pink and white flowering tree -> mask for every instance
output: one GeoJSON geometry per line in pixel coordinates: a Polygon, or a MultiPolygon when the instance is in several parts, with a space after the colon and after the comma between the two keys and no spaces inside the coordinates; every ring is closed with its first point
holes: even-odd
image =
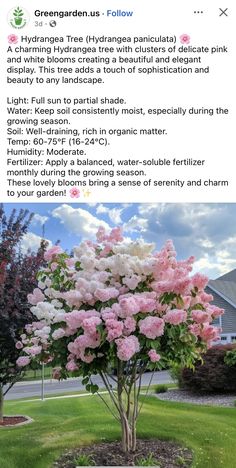
{"type": "Polygon", "coordinates": [[[204,351],[218,338],[219,330],[210,324],[215,318],[222,314],[223,310],[211,305],[212,296],[203,291],[209,279],[201,274],[190,275],[194,258],[191,257],[185,261],[177,261],[172,241],[167,241],[164,247],[158,252],[152,253],[154,245],[140,241],[128,242],[123,239],[119,228],[115,228],[108,234],[100,227],[97,236],[97,242],[85,241],[75,248],[73,258],[56,246],[46,252],[45,259],[48,263],[47,268],[39,272],[39,286],[27,297],[32,306],[31,310],[38,320],[27,326],[22,338],[23,347],[21,356],[18,360],[18,366],[26,366],[37,361],[51,362],[55,368],[54,377],[64,379],[69,375],[82,376],[87,390],[95,393],[100,390],[93,382],[93,375],[99,374],[110,396],[110,400],[100,395],[109,409],[122,426],[122,447],[125,452],[134,451],[136,446],[136,423],[140,410],[139,400],[142,376],[147,369],[156,370],[173,363],[191,367],[204,351]]]}

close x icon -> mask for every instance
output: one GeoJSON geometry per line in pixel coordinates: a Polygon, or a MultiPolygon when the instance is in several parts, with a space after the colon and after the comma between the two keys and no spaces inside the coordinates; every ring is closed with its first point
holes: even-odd
{"type": "Polygon", "coordinates": [[[221,17],[222,16],[227,16],[228,18],[228,8],[224,8],[223,10],[223,8],[219,8],[220,12],[219,16],[221,17]]]}

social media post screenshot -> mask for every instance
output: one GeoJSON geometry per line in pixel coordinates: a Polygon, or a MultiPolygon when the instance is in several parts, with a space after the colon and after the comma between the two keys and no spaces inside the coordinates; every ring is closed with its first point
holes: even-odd
{"type": "Polygon", "coordinates": [[[232,1],[220,6],[211,1],[190,3],[186,1],[146,2],[135,0],[115,2],[99,1],[57,3],[42,1],[38,4],[25,0],[18,5],[11,1],[1,6],[1,143],[2,147],[1,200],[5,202],[61,202],[74,200],[78,202],[179,202],[190,201],[229,202],[235,199],[233,123],[235,106],[233,87],[234,49],[233,36],[235,15],[232,1]]]}
{"type": "Polygon", "coordinates": [[[76,468],[80,466],[155,466],[159,468],[234,468],[236,456],[236,344],[236,258],[235,141],[235,7],[232,0],[217,3],[213,1],[91,0],[46,1],[10,0],[0,6],[0,88],[1,179],[0,188],[0,468],[76,468]]]}

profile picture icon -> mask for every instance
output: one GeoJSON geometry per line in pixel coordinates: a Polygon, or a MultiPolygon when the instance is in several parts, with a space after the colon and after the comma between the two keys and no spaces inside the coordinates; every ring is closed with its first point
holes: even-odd
{"type": "Polygon", "coordinates": [[[19,6],[17,6],[9,11],[7,19],[8,19],[8,24],[12,27],[16,29],[21,29],[25,27],[29,22],[29,15],[27,11],[19,6]]]}

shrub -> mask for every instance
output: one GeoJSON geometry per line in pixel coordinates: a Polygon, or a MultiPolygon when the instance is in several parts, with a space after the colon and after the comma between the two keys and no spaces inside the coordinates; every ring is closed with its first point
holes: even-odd
{"type": "Polygon", "coordinates": [[[173,363],[169,370],[169,373],[174,382],[178,385],[179,388],[183,387],[182,386],[182,381],[181,383],[182,377],[182,369],[181,365],[173,363]]]}
{"type": "Polygon", "coordinates": [[[163,384],[160,384],[156,386],[155,389],[155,393],[163,393],[167,392],[168,388],[167,385],[163,384]]]}
{"type": "Polygon", "coordinates": [[[214,393],[232,392],[236,391],[236,365],[230,366],[225,363],[225,357],[228,352],[236,349],[236,345],[233,344],[229,345],[221,345],[215,346],[208,350],[204,357],[203,363],[200,361],[197,362],[194,370],[185,368],[182,370],[181,381],[181,388],[197,392],[214,393]]]}
{"type": "Polygon", "coordinates": [[[235,366],[236,364],[236,348],[233,349],[228,351],[227,352],[225,356],[224,362],[229,366],[235,366]]]}

